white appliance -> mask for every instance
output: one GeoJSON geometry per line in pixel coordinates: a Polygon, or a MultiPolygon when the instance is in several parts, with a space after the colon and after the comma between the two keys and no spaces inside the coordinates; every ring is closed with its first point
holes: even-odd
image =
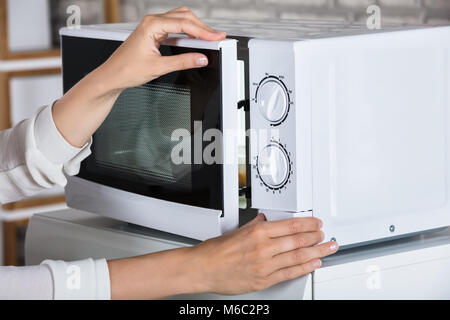
{"type": "MultiPolygon", "coordinates": [[[[227,32],[230,39],[214,44],[191,39],[172,39],[162,48],[164,55],[184,52],[189,48],[211,54],[212,67],[189,77],[183,72],[149,86],[157,91],[171,81],[192,93],[206,89],[201,83],[208,77],[215,81],[221,93],[212,107],[223,114],[216,129],[237,128],[237,105],[249,105],[250,117],[249,171],[247,185],[251,187],[251,206],[264,213],[272,220],[298,216],[315,216],[323,220],[326,238],[337,240],[342,248],[442,228],[450,225],[449,188],[450,168],[447,161],[450,148],[449,106],[450,44],[450,27],[434,27],[401,29],[391,28],[374,32],[362,26],[321,22],[295,23],[266,23],[260,26],[242,22],[222,23],[212,21],[212,26],[227,32]],[[241,83],[244,78],[246,101],[238,101],[236,83],[241,83]],[[237,73],[238,58],[244,65],[244,74],[237,73]],[[218,52],[220,63],[216,65],[213,52],[218,52]]],[[[238,191],[237,166],[226,164],[220,165],[214,176],[223,188],[216,188],[223,196],[223,202],[213,208],[205,203],[180,203],[180,197],[166,192],[164,200],[153,190],[142,192],[134,189],[143,180],[133,180],[132,186],[111,181],[123,166],[115,164],[116,171],[106,172],[102,178],[97,177],[103,169],[86,162],[80,176],[71,180],[66,191],[69,206],[110,216],[122,220],[202,240],[237,227],[238,221],[237,195],[238,191]]],[[[79,30],[62,29],[63,56],[65,89],[76,83],[87,71],[102,62],[130,33],[133,25],[85,26],[79,30]]],[[[141,130],[129,149],[114,150],[121,137],[111,138],[116,130],[124,130],[120,119],[143,116],[127,112],[110,123],[109,133],[93,139],[111,145],[110,149],[93,146],[93,157],[103,158],[112,150],[125,153],[139,149],[139,138],[149,140],[141,130]]],[[[183,112],[183,103],[160,90],[156,96],[149,95],[140,106],[158,105],[158,97],[177,105],[179,112],[183,112]]],[[[222,143],[222,157],[234,158],[238,145],[222,143]]],[[[197,103],[191,99],[191,106],[209,111],[208,103],[199,99],[197,103]]],[[[128,106],[139,100],[137,92],[132,92],[123,104],[128,106]]],[[[183,192],[192,200],[196,196],[195,188],[183,192]]],[[[126,163],[134,168],[140,166],[137,161],[126,163]]],[[[156,187],[165,185],[160,182],[152,182],[156,187]]]]}

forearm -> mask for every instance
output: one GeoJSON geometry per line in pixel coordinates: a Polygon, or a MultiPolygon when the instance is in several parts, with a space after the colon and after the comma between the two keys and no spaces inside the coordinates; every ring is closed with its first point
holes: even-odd
{"type": "Polygon", "coordinates": [[[106,118],[122,90],[117,88],[114,82],[114,74],[107,65],[102,65],[88,75],[57,101],[53,107],[53,117],[56,127],[65,139],[72,145],[76,147],[83,147],[85,144],[106,118]]]}
{"type": "Polygon", "coordinates": [[[207,292],[206,280],[204,277],[202,255],[196,254],[196,247],[191,247],[160,252],[132,258],[108,261],[111,285],[111,299],[157,299],[182,294],[190,294],[203,292],[207,292]]]}

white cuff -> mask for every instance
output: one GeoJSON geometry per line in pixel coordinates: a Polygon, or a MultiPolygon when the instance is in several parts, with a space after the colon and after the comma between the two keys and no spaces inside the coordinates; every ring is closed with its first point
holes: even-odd
{"type": "Polygon", "coordinates": [[[47,266],[51,271],[53,279],[54,291],[54,300],[110,300],[110,282],[108,266],[105,259],[95,260],[91,259],[69,262],[45,260],[42,264],[47,266]]]}
{"type": "Polygon", "coordinates": [[[41,109],[36,117],[34,132],[37,149],[43,154],[45,158],[55,164],[63,164],[74,158],[78,154],[87,146],[77,148],[68,143],[57,129],[52,116],[52,107],[48,106],[41,109]]]}

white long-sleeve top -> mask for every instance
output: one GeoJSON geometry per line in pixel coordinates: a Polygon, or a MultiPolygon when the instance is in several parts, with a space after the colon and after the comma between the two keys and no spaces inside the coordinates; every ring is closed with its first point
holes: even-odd
{"type": "MultiPolygon", "coordinates": [[[[80,164],[90,153],[91,141],[82,148],[76,148],[69,144],[59,132],[53,120],[51,107],[42,107],[32,119],[24,120],[12,129],[0,131],[0,203],[6,203],[16,201],[57,185],[64,187],[67,182],[65,175],[75,175],[79,172],[80,164]]],[[[46,260],[40,266],[18,267],[0,267],[0,299],[110,299],[110,283],[108,266],[105,259],[98,260],[89,259],[75,262],[52,261],[46,260]]]]}

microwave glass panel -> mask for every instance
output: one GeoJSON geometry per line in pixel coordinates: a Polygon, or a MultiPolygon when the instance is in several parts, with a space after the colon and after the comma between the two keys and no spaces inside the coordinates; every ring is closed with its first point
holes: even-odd
{"type": "Polygon", "coordinates": [[[126,178],[132,176],[146,182],[157,181],[162,184],[171,184],[176,183],[179,190],[191,191],[192,185],[192,169],[190,165],[175,165],[171,159],[172,151],[179,142],[172,139],[172,133],[178,129],[190,130],[190,92],[189,88],[176,87],[172,85],[159,85],[147,84],[142,86],[125,90],[119,98],[107,119],[95,135],[96,140],[95,159],[97,167],[106,170],[113,170],[116,174],[126,178]]]}

